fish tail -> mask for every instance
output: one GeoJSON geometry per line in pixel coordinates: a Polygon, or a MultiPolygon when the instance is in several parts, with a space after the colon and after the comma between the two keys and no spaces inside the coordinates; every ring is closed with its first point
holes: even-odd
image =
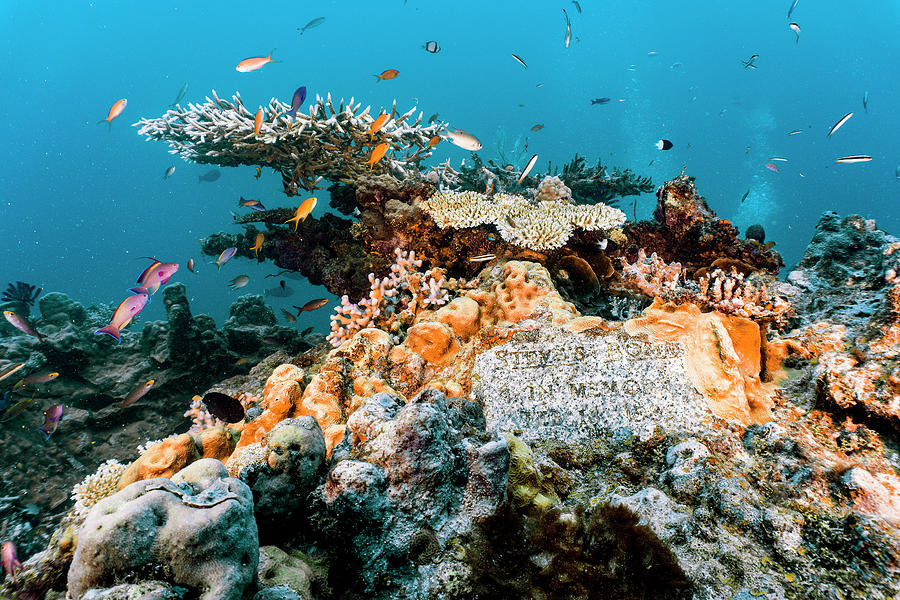
{"type": "Polygon", "coordinates": [[[137,286],[139,287],[129,288],[128,292],[129,291],[136,295],[143,294],[147,296],[149,303],[151,295],[149,289],[145,286],[137,286]]]}
{"type": "Polygon", "coordinates": [[[383,79],[381,75],[375,75],[377,82],[379,82],[383,79]]]}
{"type": "Polygon", "coordinates": [[[121,342],[121,337],[119,329],[111,324],[106,326],[95,331],[95,334],[104,334],[108,335],[112,337],[119,343],[121,342]]]}
{"type": "Polygon", "coordinates": [[[48,432],[45,428],[44,426],[40,427],[34,429],[40,433],[45,436],[45,441],[49,441],[52,432],[48,432]]]}

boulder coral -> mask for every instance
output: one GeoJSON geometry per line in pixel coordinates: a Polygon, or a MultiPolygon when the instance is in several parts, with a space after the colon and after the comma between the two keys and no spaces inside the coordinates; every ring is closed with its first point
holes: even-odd
{"type": "Polygon", "coordinates": [[[125,581],[163,579],[192,590],[202,600],[240,600],[255,579],[259,556],[256,524],[253,518],[253,503],[251,491],[243,482],[229,477],[223,464],[215,459],[203,459],[188,466],[171,479],[153,479],[137,482],[96,504],[88,514],[78,534],[78,544],[68,575],[68,596],[74,600],[84,599],[92,588],[104,589],[125,581]]]}

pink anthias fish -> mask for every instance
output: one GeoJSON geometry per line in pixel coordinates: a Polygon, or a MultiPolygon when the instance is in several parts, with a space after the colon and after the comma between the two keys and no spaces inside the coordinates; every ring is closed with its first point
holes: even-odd
{"type": "Polygon", "coordinates": [[[166,284],[179,267],[179,263],[165,263],[151,257],[143,257],[155,261],[142,272],[137,281],[139,286],[129,289],[132,293],[139,294],[152,295],[158,290],[160,286],[166,284]]]}
{"type": "Polygon", "coordinates": [[[10,324],[20,331],[26,334],[34,337],[41,341],[44,341],[44,336],[40,334],[29,324],[27,320],[11,310],[4,310],[3,315],[10,324]]]}
{"type": "Polygon", "coordinates": [[[16,575],[17,571],[23,569],[22,564],[17,557],[15,548],[12,542],[6,541],[0,547],[0,563],[2,563],[3,570],[12,578],[14,583],[16,580],[16,575]]]}
{"type": "Polygon", "coordinates": [[[149,295],[141,293],[127,298],[121,302],[114,313],[112,318],[109,324],[95,332],[109,335],[114,338],[117,342],[121,342],[121,337],[120,330],[126,326],[146,305],[149,299],[149,295]]]}
{"type": "Polygon", "coordinates": [[[764,165],[767,169],[776,173],[779,173],[779,170],[776,165],[772,164],[774,163],[769,162],[764,165]]]}
{"type": "Polygon", "coordinates": [[[237,66],[235,67],[238,72],[248,72],[260,69],[267,64],[278,62],[271,59],[271,56],[274,50],[266,57],[253,57],[245,59],[239,62],[237,66]]]}
{"type": "Polygon", "coordinates": [[[49,440],[51,436],[56,430],[62,417],[63,407],[60,403],[53,405],[44,412],[44,425],[35,429],[40,432],[45,436],[45,440],[49,440]]]}

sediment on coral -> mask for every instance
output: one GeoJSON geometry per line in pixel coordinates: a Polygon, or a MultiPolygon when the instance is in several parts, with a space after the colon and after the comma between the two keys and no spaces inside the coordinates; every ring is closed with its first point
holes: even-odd
{"type": "Polygon", "coordinates": [[[415,107],[399,115],[394,101],[388,121],[374,134],[368,133],[377,116],[370,115],[371,108],[352,98],[345,104],[343,98],[336,109],[330,93],[324,97],[318,96],[306,113],[298,112],[293,117],[287,113],[292,108],[273,97],[263,109],[263,122],[257,135],[255,131],[254,113],[246,108],[239,93],[235,92],[230,102],[219,98],[214,89],[204,103],[189,103],[185,109],[179,105],[157,118],[141,120],[139,133],[151,140],[167,142],[180,156],[192,162],[225,166],[247,165],[271,168],[282,175],[286,195],[297,195],[299,187],[312,191],[322,178],[334,181],[350,182],[365,171],[390,172],[402,177],[418,173],[418,164],[432,153],[428,141],[445,126],[441,123],[422,125],[423,113],[415,117],[415,107]],[[368,164],[371,149],[382,143],[389,143],[394,151],[402,152],[402,157],[394,158],[389,155],[373,165],[368,164]]]}

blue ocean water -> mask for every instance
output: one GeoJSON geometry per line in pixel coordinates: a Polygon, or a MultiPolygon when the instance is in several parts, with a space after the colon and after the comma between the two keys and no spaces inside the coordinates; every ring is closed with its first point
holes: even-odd
{"type": "MultiPolygon", "coordinates": [[[[238,89],[249,107],[265,104],[273,95],[288,103],[294,88],[306,84],[312,98],[327,92],[377,106],[418,107],[482,138],[484,158],[496,158],[498,143],[508,150],[519,140],[540,157],[536,170],[567,161],[576,153],[651,176],[657,185],[686,169],[716,212],[742,228],[760,222],[790,266],[798,261],[822,211],[865,214],[889,232],[899,232],[897,115],[900,5],[884,2],[848,4],[834,0],[800,0],[790,20],[787,0],[746,3],[597,1],[569,2],[325,2],[272,6],[230,1],[129,3],[74,1],[62,3],[1,2],[4,93],[0,99],[0,170],[4,193],[0,205],[0,282],[22,280],[68,294],[82,302],[118,303],[151,256],[183,265],[173,280],[186,283],[194,312],[210,314],[221,324],[234,297],[274,286],[276,267],[236,258],[219,271],[200,254],[198,239],[218,231],[239,232],[230,215],[240,195],[261,200],[268,207],[295,207],[302,199],[283,196],[280,178],[268,172],[258,181],[250,167],[225,169],[216,183],[197,183],[209,166],[189,164],[169,154],[164,143],[146,143],[132,126],[139,118],[161,116],[186,81],[190,85],[183,102],[202,101],[212,88],[225,98],[238,89]],[[234,71],[239,60],[272,52],[277,62],[251,74],[234,71]],[[127,108],[111,127],[98,124],[118,98],[128,98],[127,108]],[[871,163],[835,164],[836,156],[871,154],[871,163]],[[239,274],[250,275],[251,284],[236,293],[226,283],[239,274]],[[825,137],[830,127],[850,110],[855,114],[832,138],[825,137]],[[398,78],[378,83],[373,75],[391,67],[400,70],[398,78]],[[776,174],[763,167],[774,156],[787,158],[776,174]],[[660,137],[674,141],[674,149],[663,153],[653,146],[660,137]],[[573,41],[566,49],[564,8],[571,19],[573,41]],[[319,16],[326,22],[299,35],[297,28],[319,16]],[[421,47],[429,40],[438,41],[441,51],[432,55],[421,47]],[[192,256],[201,268],[195,276],[184,266],[192,256]],[[792,19],[802,27],[798,44],[788,24],[792,19]],[[741,65],[753,54],[759,54],[754,70],[741,65]],[[594,97],[612,98],[606,105],[590,105],[594,97]],[[170,180],[161,177],[170,164],[177,168],[170,180]],[[512,59],[512,52],[526,60],[527,70],[512,59]]],[[[289,279],[296,296],[270,301],[275,310],[328,293],[289,279]]],[[[457,164],[469,153],[441,143],[431,161],[457,164]]],[[[649,216],[656,199],[650,194],[637,198],[637,217],[649,216]]],[[[323,333],[328,326],[327,308],[307,318],[323,333]]],[[[162,302],[154,302],[143,313],[145,319],[163,318],[162,302]]],[[[327,194],[320,192],[316,217],[327,208],[327,194]]],[[[630,216],[631,197],[621,203],[630,216]]]]}

